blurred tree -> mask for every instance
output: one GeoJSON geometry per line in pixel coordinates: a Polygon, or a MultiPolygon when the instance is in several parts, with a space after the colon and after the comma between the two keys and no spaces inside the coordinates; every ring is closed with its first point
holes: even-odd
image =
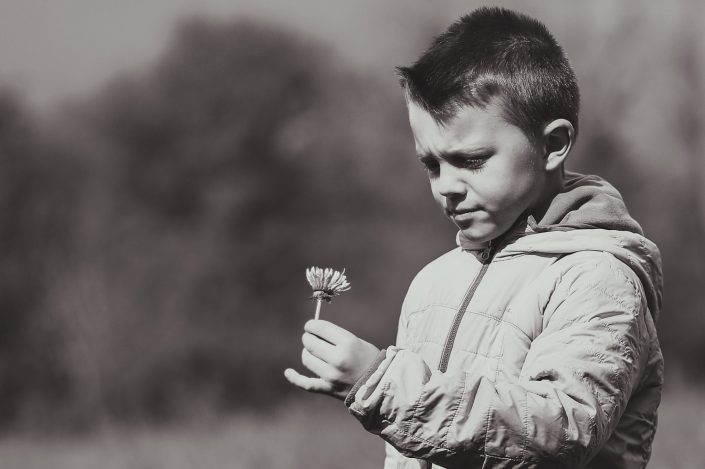
{"type": "MultiPolygon", "coordinates": [[[[373,334],[391,341],[401,295],[409,279],[396,275],[389,286],[374,287],[377,277],[390,275],[380,271],[379,252],[369,246],[390,244],[389,235],[378,229],[381,216],[400,229],[416,215],[408,209],[410,164],[399,166],[399,159],[408,160],[409,142],[397,138],[404,124],[403,101],[366,78],[342,71],[327,49],[293,34],[243,20],[218,24],[194,18],[182,26],[171,48],[149,74],[119,79],[77,114],[96,142],[91,163],[109,168],[93,172],[102,182],[94,190],[107,192],[101,203],[87,204],[85,217],[99,220],[78,254],[74,274],[67,277],[82,307],[74,309],[81,328],[90,332],[74,344],[75,380],[85,382],[83,399],[120,416],[169,418],[192,410],[194,400],[232,408],[259,402],[264,405],[289,388],[280,374],[284,366],[297,362],[303,319],[310,314],[303,270],[311,262],[334,262],[353,270],[357,288],[370,293],[346,305],[348,310],[363,309],[363,314],[352,316],[351,327],[366,324],[373,334]],[[370,325],[368,320],[386,300],[388,313],[379,324],[370,325]]],[[[397,246],[404,250],[426,234],[418,229],[397,246]]],[[[386,267],[413,262],[414,256],[400,256],[386,267]]],[[[422,171],[412,173],[422,181],[422,171]]],[[[383,257],[395,257],[391,249],[383,257]]]]}
{"type": "Polygon", "coordinates": [[[59,150],[47,144],[45,136],[11,91],[0,92],[0,384],[0,426],[6,426],[15,423],[29,412],[34,419],[41,413],[49,412],[67,400],[70,389],[69,377],[62,361],[61,348],[63,344],[62,329],[56,318],[45,313],[44,296],[55,272],[53,268],[65,258],[71,233],[70,224],[73,217],[72,202],[77,197],[76,185],[71,182],[72,166],[61,154],[59,150]]]}

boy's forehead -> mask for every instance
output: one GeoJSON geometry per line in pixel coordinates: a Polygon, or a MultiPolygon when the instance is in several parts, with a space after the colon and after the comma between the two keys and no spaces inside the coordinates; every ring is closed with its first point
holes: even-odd
{"type": "Polygon", "coordinates": [[[485,146],[489,144],[498,131],[510,124],[503,117],[501,105],[497,102],[492,102],[483,108],[468,106],[464,106],[458,110],[455,117],[444,123],[437,122],[429,112],[413,101],[408,102],[409,119],[416,146],[417,154],[438,154],[463,150],[474,145],[485,146]]]}

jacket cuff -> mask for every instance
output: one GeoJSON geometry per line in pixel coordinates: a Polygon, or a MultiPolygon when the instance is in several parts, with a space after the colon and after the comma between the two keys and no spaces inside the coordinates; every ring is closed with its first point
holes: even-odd
{"type": "Polygon", "coordinates": [[[382,349],[378,354],[370,365],[362,375],[356,382],[351,389],[346,397],[344,401],[345,406],[349,408],[352,403],[354,402],[356,395],[359,390],[369,379],[386,357],[386,349],[382,349]]]}

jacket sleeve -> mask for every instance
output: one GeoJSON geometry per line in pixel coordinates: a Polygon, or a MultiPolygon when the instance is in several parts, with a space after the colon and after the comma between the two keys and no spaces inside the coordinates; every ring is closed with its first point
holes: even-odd
{"type": "MultiPolygon", "coordinates": [[[[383,469],[397,469],[403,467],[405,458],[401,454],[391,443],[385,441],[385,457],[383,469]]],[[[407,314],[409,297],[407,297],[402,308],[397,331],[396,344],[398,348],[407,348],[407,314]]]]}
{"type": "Polygon", "coordinates": [[[504,467],[579,467],[587,462],[606,441],[614,429],[641,374],[652,328],[648,326],[648,311],[640,282],[629,268],[608,254],[599,254],[572,266],[556,278],[543,307],[543,330],[532,342],[519,378],[497,378],[473,372],[440,372],[433,369],[416,354],[401,347],[389,347],[380,361],[346,401],[350,411],[370,431],[379,435],[405,456],[424,459],[447,468],[480,466],[489,463],[504,467]]]}

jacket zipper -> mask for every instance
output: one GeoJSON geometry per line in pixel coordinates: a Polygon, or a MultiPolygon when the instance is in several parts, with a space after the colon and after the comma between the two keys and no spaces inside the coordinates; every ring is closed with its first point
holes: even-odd
{"type": "Polygon", "coordinates": [[[481,257],[483,264],[480,270],[469,287],[455,316],[448,334],[445,343],[438,369],[442,373],[447,371],[448,364],[452,350],[459,328],[461,322],[469,304],[488,268],[493,256],[493,250],[492,241],[490,241],[489,246],[482,252],[481,257]]]}

